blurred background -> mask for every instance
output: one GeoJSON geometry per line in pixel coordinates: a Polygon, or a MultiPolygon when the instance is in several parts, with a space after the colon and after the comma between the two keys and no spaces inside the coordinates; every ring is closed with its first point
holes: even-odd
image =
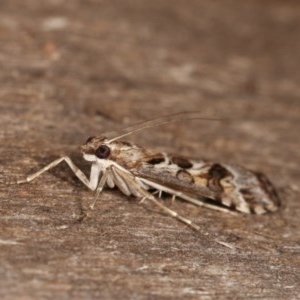
{"type": "Polygon", "coordinates": [[[242,1],[227,0],[217,3],[210,1],[153,1],[129,0],[116,2],[95,0],[79,1],[48,0],[44,1],[29,0],[25,1],[0,1],[0,23],[1,103],[13,96],[16,107],[20,107],[26,97],[29,111],[47,102],[43,110],[44,117],[50,118],[51,112],[74,120],[86,114],[88,124],[98,119],[100,115],[121,123],[132,118],[143,119],[162,114],[174,113],[183,110],[200,110],[205,114],[216,114],[221,116],[250,115],[279,116],[283,117],[298,116],[299,76],[299,22],[300,4],[296,1],[242,1]]]}

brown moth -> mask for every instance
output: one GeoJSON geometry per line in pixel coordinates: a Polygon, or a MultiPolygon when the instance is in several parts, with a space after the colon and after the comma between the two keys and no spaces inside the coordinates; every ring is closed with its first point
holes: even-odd
{"type": "Polygon", "coordinates": [[[90,137],[80,148],[84,158],[92,164],[89,178],[66,156],[57,159],[39,171],[18,182],[22,183],[31,181],[46,171],[65,161],[77,177],[92,191],[96,191],[95,199],[91,207],[92,209],[97,198],[105,186],[112,188],[117,187],[127,196],[132,195],[143,200],[148,199],[170,215],[198,230],[198,226],[161,203],[154,195],[158,194],[159,199],[163,192],[197,205],[227,212],[231,210],[235,210],[244,213],[262,214],[276,211],[281,203],[275,189],[266,176],[261,173],[248,170],[238,165],[217,163],[199,160],[192,160],[176,155],[172,155],[165,153],[143,148],[119,139],[142,129],[180,120],[177,116],[172,115],[170,119],[160,118],[161,122],[149,121],[137,125],[142,125],[118,136],[110,139],[106,136],[90,137]]]}

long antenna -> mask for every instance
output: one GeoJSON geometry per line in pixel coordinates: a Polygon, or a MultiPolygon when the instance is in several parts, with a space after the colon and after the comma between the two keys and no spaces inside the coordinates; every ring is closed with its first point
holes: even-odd
{"type": "MultiPolygon", "coordinates": [[[[121,134],[109,140],[108,143],[115,141],[126,136],[130,135],[134,133],[148,128],[160,126],[167,124],[181,121],[186,120],[193,120],[197,119],[207,121],[228,121],[232,119],[224,118],[210,118],[204,117],[200,115],[200,112],[183,112],[179,113],[158,117],[147,121],[139,122],[133,125],[124,128],[119,131],[113,133],[119,133],[121,134]]],[[[114,132],[109,132],[112,133],[114,132]]]]}

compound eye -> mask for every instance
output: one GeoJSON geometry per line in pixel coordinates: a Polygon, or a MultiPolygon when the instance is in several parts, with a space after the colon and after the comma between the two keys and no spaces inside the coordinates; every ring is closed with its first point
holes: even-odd
{"type": "Polygon", "coordinates": [[[102,145],[100,146],[96,149],[95,154],[98,158],[104,159],[108,157],[110,154],[110,148],[106,145],[102,145]]]}
{"type": "Polygon", "coordinates": [[[87,141],[86,139],[86,144],[90,142],[94,137],[95,136],[91,136],[89,137],[88,137],[87,141]]]}

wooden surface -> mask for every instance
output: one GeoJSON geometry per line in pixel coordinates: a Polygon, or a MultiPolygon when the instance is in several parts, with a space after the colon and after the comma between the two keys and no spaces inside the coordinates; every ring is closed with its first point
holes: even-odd
{"type": "Polygon", "coordinates": [[[207,0],[171,1],[60,1],[17,0],[0,2],[0,144],[0,299],[300,299],[300,218],[299,184],[300,48],[300,4],[296,1],[211,1],[207,0]],[[94,196],[72,174],[64,164],[29,184],[19,186],[6,183],[25,177],[65,153],[88,174],[89,165],[83,161],[77,147],[90,136],[157,116],[189,110],[202,112],[203,116],[247,118],[253,121],[222,123],[196,121],[182,122],[144,131],[129,138],[141,145],[201,158],[239,163],[266,173],[278,188],[283,204],[279,212],[265,216],[229,215],[166,199],[166,204],[196,222],[202,228],[198,233],[160,212],[149,203],[140,206],[136,199],[126,197],[117,190],[104,190],[93,212],[88,209],[94,196]]]}

